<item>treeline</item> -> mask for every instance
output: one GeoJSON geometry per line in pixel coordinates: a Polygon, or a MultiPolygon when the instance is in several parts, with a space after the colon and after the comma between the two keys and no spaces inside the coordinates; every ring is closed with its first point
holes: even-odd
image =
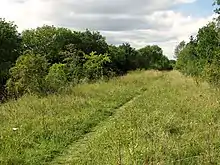
{"type": "Polygon", "coordinates": [[[90,81],[102,78],[108,78],[114,76],[126,74],[129,71],[139,69],[148,69],[169,70],[173,68],[174,61],[170,61],[163,53],[162,49],[158,45],[147,46],[138,50],[131,47],[129,43],[124,43],[120,46],[108,45],[105,38],[98,32],[94,32],[87,30],[82,32],[78,31],[71,31],[70,29],[44,25],[35,29],[24,30],[21,34],[18,33],[16,24],[8,22],[4,19],[0,19],[0,82],[1,98],[6,97],[4,98],[18,97],[26,93],[45,94],[57,92],[69,83],[79,83],[83,81],[90,81]]]}
{"type": "Polygon", "coordinates": [[[177,58],[176,66],[175,67],[184,74],[186,75],[193,76],[197,82],[200,79],[208,82],[212,85],[217,86],[215,87],[220,87],[220,26],[220,10],[218,6],[220,5],[220,0],[216,0],[214,4],[216,7],[215,11],[217,15],[219,15],[216,19],[209,23],[205,26],[199,29],[198,34],[195,36],[191,36],[190,41],[187,43],[183,41],[177,46],[175,50],[175,54],[177,58]]]}

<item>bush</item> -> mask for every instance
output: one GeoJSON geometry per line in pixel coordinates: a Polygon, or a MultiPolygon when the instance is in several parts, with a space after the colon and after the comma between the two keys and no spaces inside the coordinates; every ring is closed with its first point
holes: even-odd
{"type": "Polygon", "coordinates": [[[84,72],[85,73],[85,77],[89,79],[89,80],[100,79],[98,78],[103,78],[103,77],[107,71],[104,67],[105,64],[110,62],[110,59],[107,54],[101,55],[103,54],[97,55],[96,56],[95,52],[92,52],[92,53],[89,54],[91,55],[85,55],[86,62],[85,63],[83,66],[84,72]]]}
{"type": "Polygon", "coordinates": [[[47,86],[48,92],[57,92],[64,87],[67,83],[67,82],[66,65],[64,64],[54,64],[49,68],[49,72],[47,76],[46,77],[47,86]]]}
{"type": "Polygon", "coordinates": [[[207,81],[212,85],[216,87],[220,87],[220,70],[219,61],[216,60],[214,61],[210,64],[209,63],[207,64],[206,65],[203,71],[203,78],[207,81]]]}
{"type": "Polygon", "coordinates": [[[8,81],[7,82],[7,89],[9,93],[9,95],[20,96],[24,94],[25,93],[33,93],[38,94],[44,92],[45,88],[45,76],[47,75],[48,63],[45,57],[39,55],[35,55],[30,52],[27,53],[27,54],[20,56],[16,62],[15,66],[10,69],[10,77],[8,81]]]}
{"type": "Polygon", "coordinates": [[[85,60],[85,53],[83,51],[79,50],[77,50],[75,45],[74,44],[70,44],[65,47],[65,51],[61,52],[61,54],[64,60],[63,61],[66,65],[67,71],[67,75],[68,81],[73,81],[77,83],[84,77],[83,68],[83,67],[85,60]]]}

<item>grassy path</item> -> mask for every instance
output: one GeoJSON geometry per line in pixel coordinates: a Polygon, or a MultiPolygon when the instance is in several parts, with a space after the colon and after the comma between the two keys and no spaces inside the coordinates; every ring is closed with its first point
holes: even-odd
{"type": "Polygon", "coordinates": [[[186,78],[175,72],[165,73],[158,79],[146,87],[145,91],[133,100],[117,110],[117,111],[111,119],[99,124],[93,132],[79,141],[73,144],[68,151],[62,156],[54,160],[53,164],[81,165],[92,164],[99,165],[106,164],[110,165],[121,164],[129,165],[152,164],[218,164],[220,161],[220,150],[219,146],[220,142],[220,112],[217,93],[213,91],[205,84],[198,86],[190,79],[186,78]]]}
{"type": "Polygon", "coordinates": [[[158,78],[156,74],[151,73],[147,76],[143,76],[142,72],[136,72],[136,73],[111,80],[108,82],[98,82],[94,84],[87,84],[67,89],[68,93],[60,95],[52,95],[45,98],[38,98],[34,96],[29,96],[21,98],[19,101],[14,102],[12,101],[6,104],[0,106],[0,164],[29,164],[33,165],[46,164],[50,162],[61,153],[62,153],[72,144],[83,137],[90,132],[101,122],[114,115],[115,111],[136,96],[143,92],[145,85],[158,78]],[[17,131],[13,131],[13,128],[17,128],[17,131]]]}
{"type": "Polygon", "coordinates": [[[97,138],[97,133],[101,131],[102,129],[106,129],[113,120],[120,115],[120,112],[125,110],[125,109],[133,104],[135,104],[133,103],[139,100],[139,99],[147,89],[150,85],[149,83],[147,86],[148,87],[142,88],[142,93],[134,97],[125,103],[121,105],[115,109],[115,114],[102,122],[99,123],[91,132],[87,134],[81,139],[71,145],[69,149],[60,156],[53,161],[52,162],[51,164],[55,165],[62,164],[71,164],[71,163],[73,160],[75,155],[79,155],[82,151],[83,150],[85,150],[90,140],[93,139],[97,138]]]}
{"type": "Polygon", "coordinates": [[[202,83],[197,86],[193,80],[185,77],[176,72],[162,72],[149,71],[145,72],[135,72],[123,77],[113,79],[108,82],[98,82],[94,84],[86,84],[67,89],[68,93],[39,98],[32,96],[23,97],[17,102],[10,102],[0,106],[0,165],[14,164],[31,165],[47,164],[56,165],[60,164],[71,165],[130,165],[159,164],[163,165],[178,164],[219,164],[220,160],[220,119],[219,92],[214,89],[209,88],[206,83],[202,83]],[[18,128],[15,132],[12,128],[18,128]]]}

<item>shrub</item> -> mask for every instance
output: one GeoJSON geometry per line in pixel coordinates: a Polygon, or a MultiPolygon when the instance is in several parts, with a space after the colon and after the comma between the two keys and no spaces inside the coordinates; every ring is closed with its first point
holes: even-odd
{"type": "Polygon", "coordinates": [[[24,94],[25,93],[36,93],[38,94],[44,92],[45,88],[45,76],[47,75],[48,63],[45,57],[39,55],[35,55],[30,52],[27,52],[26,54],[19,57],[16,62],[15,66],[10,69],[10,77],[8,81],[7,82],[7,89],[9,93],[9,95],[19,96],[24,94]]]}
{"type": "Polygon", "coordinates": [[[206,64],[205,68],[204,66],[203,74],[203,78],[207,81],[212,85],[218,87],[220,87],[220,72],[219,61],[215,60],[211,63],[206,64]]]}
{"type": "Polygon", "coordinates": [[[86,62],[84,63],[83,67],[85,75],[85,77],[91,80],[101,78],[105,75],[106,72],[107,74],[107,70],[104,67],[105,64],[110,62],[110,59],[107,54],[101,55],[103,54],[97,55],[96,56],[95,52],[92,52],[92,53],[89,54],[91,55],[85,55],[86,62]]]}
{"type": "Polygon", "coordinates": [[[57,92],[64,87],[67,83],[67,82],[66,65],[64,64],[58,63],[60,64],[54,64],[49,68],[49,72],[47,76],[46,75],[47,88],[49,92],[57,92]]]}

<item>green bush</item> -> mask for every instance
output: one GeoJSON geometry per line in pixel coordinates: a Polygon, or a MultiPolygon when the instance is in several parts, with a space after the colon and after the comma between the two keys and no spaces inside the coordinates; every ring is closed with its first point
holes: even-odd
{"type": "Polygon", "coordinates": [[[92,52],[92,53],[89,54],[91,55],[85,55],[86,62],[84,63],[83,67],[85,75],[85,77],[89,79],[89,80],[100,79],[98,78],[103,78],[103,77],[107,72],[105,68],[104,67],[105,64],[111,62],[109,56],[107,54],[101,55],[103,54],[97,55],[96,56],[96,52],[92,52]]]}
{"type": "Polygon", "coordinates": [[[59,63],[61,64],[54,64],[49,68],[49,72],[47,76],[46,75],[47,88],[49,92],[57,92],[64,87],[67,83],[67,81],[66,66],[67,65],[59,63]]]}
{"type": "Polygon", "coordinates": [[[65,50],[66,51],[61,52],[61,56],[62,55],[64,60],[63,61],[66,65],[67,71],[67,75],[68,81],[73,81],[77,83],[80,82],[78,81],[84,77],[83,68],[83,67],[85,60],[85,53],[83,51],[79,50],[77,50],[75,45],[73,44],[69,44],[71,45],[66,45],[65,50]]]}
{"type": "Polygon", "coordinates": [[[26,93],[31,93],[38,94],[44,92],[45,88],[45,76],[47,75],[48,63],[45,57],[39,55],[35,55],[30,52],[29,52],[24,55],[20,56],[16,62],[15,66],[10,69],[10,77],[8,81],[7,82],[7,89],[9,93],[9,95],[20,96],[26,93]]]}
{"type": "Polygon", "coordinates": [[[220,87],[220,70],[219,61],[216,60],[214,61],[210,64],[209,63],[205,65],[207,66],[204,67],[203,74],[203,78],[212,85],[216,87],[220,87]]]}

